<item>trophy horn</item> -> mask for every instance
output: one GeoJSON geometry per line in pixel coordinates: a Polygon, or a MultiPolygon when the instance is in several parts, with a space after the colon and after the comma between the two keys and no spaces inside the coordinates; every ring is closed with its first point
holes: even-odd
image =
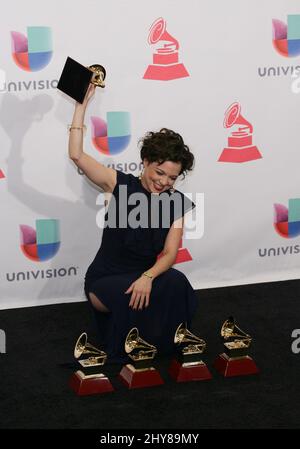
{"type": "Polygon", "coordinates": [[[223,339],[227,341],[238,340],[243,340],[244,342],[248,341],[250,346],[251,338],[251,336],[239,328],[235,322],[234,318],[231,315],[223,324],[221,330],[221,335],[223,339]]]}
{"type": "Polygon", "coordinates": [[[150,344],[144,340],[139,336],[139,332],[137,328],[135,327],[130,330],[126,338],[125,343],[125,350],[127,354],[130,354],[132,351],[137,350],[149,350],[157,352],[156,351],[156,347],[150,344]]]}
{"type": "Polygon", "coordinates": [[[157,352],[156,347],[143,340],[139,335],[138,329],[134,326],[127,334],[124,345],[125,346],[125,350],[131,360],[129,364],[127,363],[122,369],[119,376],[123,383],[129,388],[136,388],[145,387],[164,384],[159,372],[152,366],[152,364],[154,357],[157,352]]]}
{"type": "Polygon", "coordinates": [[[183,343],[188,343],[188,344],[193,346],[197,346],[198,350],[201,348],[202,352],[203,352],[206,346],[206,342],[188,330],[185,323],[181,323],[178,327],[175,333],[174,339],[174,343],[179,345],[183,343]]]}
{"type": "Polygon", "coordinates": [[[105,88],[105,85],[104,81],[106,77],[106,72],[105,68],[101,65],[97,64],[94,64],[88,67],[94,74],[92,78],[91,83],[99,87],[105,88]]]}
{"type": "Polygon", "coordinates": [[[81,355],[87,354],[91,354],[90,355],[106,357],[106,353],[104,352],[87,342],[87,335],[84,331],[79,337],[75,345],[74,352],[74,356],[77,360],[81,355]]]}

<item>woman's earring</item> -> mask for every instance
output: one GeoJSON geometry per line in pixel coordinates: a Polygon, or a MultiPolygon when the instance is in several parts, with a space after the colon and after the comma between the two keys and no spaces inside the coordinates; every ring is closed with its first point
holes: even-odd
{"type": "Polygon", "coordinates": [[[141,180],[144,172],[144,168],[143,168],[138,177],[139,179],[140,180],[141,180]]]}

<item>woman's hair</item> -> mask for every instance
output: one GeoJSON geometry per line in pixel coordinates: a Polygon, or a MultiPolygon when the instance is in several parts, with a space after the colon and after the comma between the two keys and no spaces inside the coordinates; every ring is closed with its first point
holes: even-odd
{"type": "Polygon", "coordinates": [[[141,158],[142,160],[146,159],[149,163],[156,162],[160,164],[166,161],[176,162],[181,164],[181,170],[179,174],[183,174],[185,176],[186,172],[192,170],[194,163],[194,156],[190,151],[188,146],[184,142],[180,134],[166,128],[162,128],[159,132],[148,132],[139,142],[141,146],[141,158]]]}

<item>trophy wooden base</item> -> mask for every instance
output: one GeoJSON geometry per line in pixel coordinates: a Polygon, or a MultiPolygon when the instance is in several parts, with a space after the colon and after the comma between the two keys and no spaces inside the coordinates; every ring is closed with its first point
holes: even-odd
{"type": "Polygon", "coordinates": [[[166,65],[165,66],[161,65],[149,65],[143,77],[145,79],[157,80],[166,81],[186,77],[190,76],[186,69],[182,63],[166,65]]]}
{"type": "Polygon", "coordinates": [[[259,371],[253,359],[249,355],[245,356],[236,358],[232,358],[228,357],[225,353],[221,353],[214,362],[214,366],[220,374],[221,374],[225,377],[229,377],[247,375],[257,374],[259,371]]]}
{"type": "Polygon", "coordinates": [[[232,148],[224,148],[224,149],[221,155],[218,160],[220,162],[241,163],[250,161],[262,158],[262,156],[256,146],[249,146],[251,147],[239,148],[240,149],[232,148]]]}
{"type": "Polygon", "coordinates": [[[128,364],[124,366],[119,374],[119,378],[129,389],[149,387],[154,386],[161,385],[164,383],[159,373],[156,369],[152,367],[138,370],[133,367],[135,366],[128,364]]]}
{"type": "Polygon", "coordinates": [[[169,375],[177,382],[199,381],[204,380],[208,380],[212,378],[212,376],[205,363],[203,362],[197,362],[189,364],[189,363],[183,364],[179,363],[177,359],[173,359],[169,368],[169,375]]]}
{"type": "Polygon", "coordinates": [[[101,373],[89,375],[85,375],[82,371],[77,371],[71,376],[69,384],[72,390],[74,390],[76,394],[80,396],[96,394],[100,394],[108,392],[115,391],[114,390],[109,380],[105,375],[101,373]]]}

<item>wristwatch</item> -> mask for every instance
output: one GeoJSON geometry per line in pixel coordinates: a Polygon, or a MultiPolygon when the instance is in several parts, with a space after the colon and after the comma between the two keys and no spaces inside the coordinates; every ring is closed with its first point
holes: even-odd
{"type": "Polygon", "coordinates": [[[149,279],[153,279],[153,275],[149,272],[147,271],[142,274],[143,275],[149,278],[149,279]]]}

